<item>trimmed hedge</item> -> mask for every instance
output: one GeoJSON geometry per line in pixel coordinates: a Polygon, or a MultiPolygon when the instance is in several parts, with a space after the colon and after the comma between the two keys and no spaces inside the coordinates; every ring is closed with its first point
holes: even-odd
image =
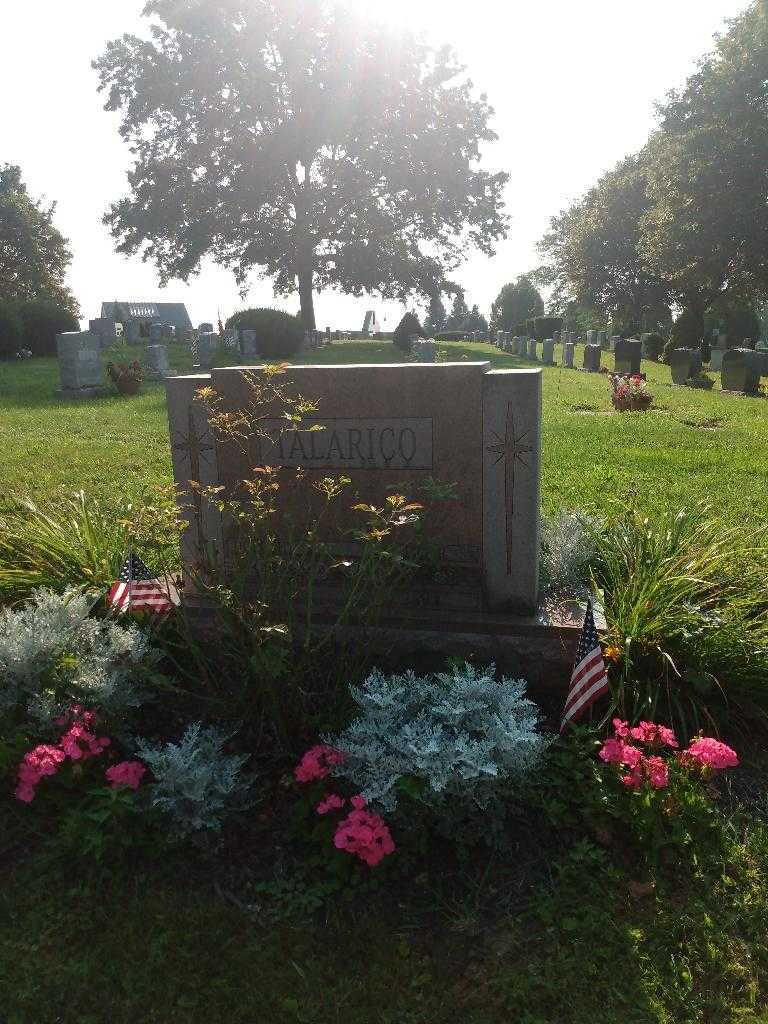
{"type": "Polygon", "coordinates": [[[269,308],[251,308],[239,311],[228,318],[225,325],[227,329],[249,329],[257,331],[257,348],[260,356],[269,359],[278,359],[290,356],[299,351],[303,342],[304,334],[302,323],[298,318],[280,310],[269,308]]]}
{"type": "Polygon", "coordinates": [[[562,318],[554,316],[543,316],[534,318],[532,325],[533,328],[532,335],[538,342],[553,337],[554,333],[561,330],[563,325],[562,318]]]}

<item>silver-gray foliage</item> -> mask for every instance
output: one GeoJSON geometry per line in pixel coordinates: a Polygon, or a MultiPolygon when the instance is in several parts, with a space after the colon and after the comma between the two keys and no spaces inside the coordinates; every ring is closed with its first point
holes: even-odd
{"type": "Polygon", "coordinates": [[[147,669],[159,659],[159,653],[152,649],[146,635],[134,624],[123,626],[111,620],[90,617],[92,600],[80,593],[72,591],[62,594],[43,589],[34,592],[30,601],[20,609],[0,608],[0,714],[22,706],[40,721],[47,722],[60,713],[64,705],[75,700],[108,714],[118,714],[141,703],[142,694],[136,678],[138,666],[147,669]]]}
{"type": "Polygon", "coordinates": [[[588,590],[589,568],[596,552],[593,534],[599,523],[581,512],[562,510],[553,516],[542,514],[540,524],[540,587],[543,599],[558,600],[584,597],[588,590]]]}
{"type": "Polygon", "coordinates": [[[466,663],[450,672],[422,678],[411,671],[388,676],[377,670],[371,673],[362,687],[351,692],[361,712],[341,734],[327,741],[345,754],[345,761],[334,772],[348,779],[372,803],[393,812],[403,787],[426,804],[458,803],[486,809],[496,800],[502,784],[523,778],[538,761],[549,740],[538,731],[537,707],[524,696],[525,680],[495,679],[495,665],[479,670],[466,663]]]}
{"type": "Polygon", "coordinates": [[[220,828],[228,812],[246,807],[250,784],[241,778],[240,772],[249,755],[226,755],[221,752],[227,736],[214,727],[204,728],[199,722],[189,726],[179,742],[175,744],[170,742],[157,746],[140,740],[137,744],[138,754],[151,770],[155,780],[151,790],[151,803],[172,818],[176,832],[183,835],[203,830],[220,828]]]}

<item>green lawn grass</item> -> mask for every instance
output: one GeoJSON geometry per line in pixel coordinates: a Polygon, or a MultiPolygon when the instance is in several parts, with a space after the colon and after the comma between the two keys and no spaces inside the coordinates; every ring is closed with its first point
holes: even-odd
{"type": "MultiPolygon", "coordinates": [[[[543,460],[543,505],[550,511],[565,506],[604,511],[617,499],[633,499],[650,511],[672,508],[704,498],[749,522],[764,522],[768,514],[768,403],[765,399],[672,387],[668,366],[644,361],[656,405],[646,414],[612,414],[604,376],[544,367],[543,460]]],[[[134,398],[106,397],[74,403],[56,397],[57,367],[53,358],[19,363],[0,363],[0,443],[4,455],[0,470],[0,497],[19,492],[43,497],[61,487],[101,494],[119,492],[137,496],[149,485],[171,482],[171,475],[163,385],[149,382],[142,394],[134,398]]],[[[301,361],[321,363],[400,361],[401,356],[389,342],[336,343],[306,357],[301,361]]],[[[487,344],[447,343],[441,346],[449,359],[488,359],[496,367],[526,367],[532,362],[504,354],[487,344]]],[[[189,353],[180,346],[172,346],[171,363],[179,371],[190,370],[189,353]]],[[[612,366],[613,356],[606,354],[603,361],[612,366]]]]}

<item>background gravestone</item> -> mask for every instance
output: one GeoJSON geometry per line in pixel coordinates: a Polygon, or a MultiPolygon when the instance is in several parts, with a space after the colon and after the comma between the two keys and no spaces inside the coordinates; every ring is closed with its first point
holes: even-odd
{"type": "Polygon", "coordinates": [[[554,365],[554,348],[555,344],[554,339],[550,338],[551,339],[545,339],[542,343],[542,351],[541,360],[544,365],[554,365]]]}
{"type": "Polygon", "coordinates": [[[201,368],[207,369],[211,368],[214,357],[220,346],[218,334],[210,332],[199,335],[197,345],[197,352],[198,362],[201,368]]]}
{"type": "Polygon", "coordinates": [[[167,346],[163,344],[146,345],[145,354],[145,366],[147,379],[161,379],[169,376],[171,372],[168,360],[168,353],[167,346]]]}
{"type": "Polygon", "coordinates": [[[757,392],[760,382],[760,373],[762,361],[761,355],[750,349],[733,348],[726,351],[722,359],[721,378],[721,386],[723,390],[740,392],[746,394],[752,394],[757,392]]]}
{"type": "Polygon", "coordinates": [[[563,347],[563,367],[568,368],[574,368],[575,345],[571,342],[566,342],[563,347]]]}
{"type": "Polygon", "coordinates": [[[639,374],[641,370],[642,346],[640,341],[635,339],[621,339],[616,342],[614,351],[615,359],[615,372],[623,374],[639,374]]]}
{"type": "Polygon", "coordinates": [[[57,335],[56,340],[60,379],[59,394],[65,397],[88,397],[102,390],[103,374],[101,363],[101,342],[98,336],[91,332],[66,332],[57,335]]]}
{"type": "Polygon", "coordinates": [[[714,372],[718,372],[722,370],[723,359],[727,349],[727,335],[718,335],[714,344],[711,349],[710,356],[710,369],[714,372]]]}
{"type": "Polygon", "coordinates": [[[244,357],[254,357],[258,356],[257,338],[257,332],[252,329],[241,329],[240,334],[241,352],[244,357]]]}
{"type": "Polygon", "coordinates": [[[588,344],[584,346],[583,361],[583,369],[592,372],[599,372],[601,364],[601,357],[602,351],[599,345],[588,344]]]}
{"type": "Polygon", "coordinates": [[[160,343],[163,338],[163,324],[156,322],[154,322],[149,325],[149,339],[150,343],[160,343]]]}
{"type": "Polygon", "coordinates": [[[141,337],[140,321],[128,319],[123,325],[125,341],[130,344],[135,344],[139,342],[141,337]]]}
{"type": "Polygon", "coordinates": [[[702,366],[701,351],[692,349],[675,349],[670,354],[670,365],[673,384],[684,385],[689,378],[699,374],[702,366]]]}
{"type": "Polygon", "coordinates": [[[597,332],[594,330],[588,330],[586,333],[586,344],[592,345],[597,343],[597,332]]]}
{"type": "Polygon", "coordinates": [[[435,363],[437,356],[437,351],[435,342],[431,339],[418,339],[412,342],[411,349],[411,355],[414,361],[424,363],[435,363]]]}

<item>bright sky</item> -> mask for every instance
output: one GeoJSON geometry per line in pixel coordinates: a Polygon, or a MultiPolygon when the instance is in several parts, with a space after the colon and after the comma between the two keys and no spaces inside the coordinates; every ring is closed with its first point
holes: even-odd
{"type": "MultiPolygon", "coordinates": [[[[457,276],[470,302],[486,312],[502,284],[538,264],[535,243],[547,228],[548,218],[580,195],[622,156],[642,146],[653,124],[653,103],[690,74],[698,57],[711,48],[713,34],[746,6],[748,0],[646,0],[639,4],[621,0],[552,0],[548,2],[417,0],[364,0],[376,14],[425,30],[434,43],[450,42],[459,52],[479,90],[486,91],[496,112],[493,124],[500,140],[487,150],[486,167],[510,172],[505,204],[512,217],[511,233],[494,258],[472,255],[457,276]]],[[[226,316],[242,305],[230,273],[210,265],[188,285],[176,281],[161,291],[151,265],[117,255],[101,218],[110,203],[124,194],[129,155],[118,136],[116,115],[104,113],[90,61],[102,52],[105,42],[126,32],[141,32],[143,0],[37,0],[10,4],[3,11],[0,39],[0,161],[19,164],[31,193],[57,202],[56,225],[70,239],[74,257],[68,281],[79,301],[84,319],[98,316],[102,299],[186,301],[194,323],[226,316]]],[[[397,304],[325,293],[315,299],[319,328],[360,329],[366,308],[375,308],[390,331],[403,311],[397,304]]],[[[248,305],[277,305],[296,312],[298,297],[274,300],[270,283],[256,279],[247,298],[248,305]]]]}

